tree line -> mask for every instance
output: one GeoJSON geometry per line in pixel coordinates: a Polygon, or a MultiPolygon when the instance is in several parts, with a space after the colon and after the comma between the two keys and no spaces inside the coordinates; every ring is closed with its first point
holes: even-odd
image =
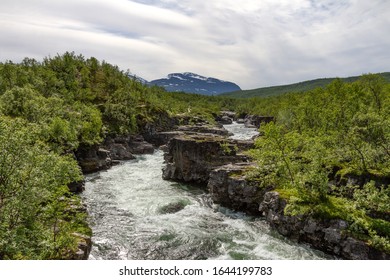
{"type": "Polygon", "coordinates": [[[320,88],[304,93],[289,94],[274,98],[253,100],[257,106],[250,108],[249,103],[240,105],[244,109],[259,114],[269,114],[276,117],[276,122],[262,125],[260,131],[262,135],[256,142],[256,147],[250,153],[257,163],[257,168],[251,171],[252,179],[258,181],[260,186],[273,186],[288,202],[285,214],[294,215],[312,215],[319,218],[330,219],[345,219],[349,224],[348,233],[371,244],[376,248],[390,252],[390,190],[388,186],[390,182],[390,86],[380,75],[367,74],[357,81],[349,84],[337,79],[325,88],[320,88]]]}

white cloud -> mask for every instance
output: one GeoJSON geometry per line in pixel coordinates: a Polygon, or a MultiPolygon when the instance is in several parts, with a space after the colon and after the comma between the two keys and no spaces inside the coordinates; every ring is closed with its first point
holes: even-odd
{"type": "Polygon", "coordinates": [[[326,0],[322,1],[304,0],[266,0],[262,1],[248,0],[210,0],[206,1],[184,0],[94,0],[41,1],[33,0],[1,0],[0,5],[0,27],[1,45],[0,60],[20,60],[27,56],[39,58],[67,51],[73,51],[115,64],[125,70],[129,68],[134,73],[149,80],[162,77],[171,72],[189,71],[236,82],[243,88],[252,88],[300,81],[320,77],[345,76],[371,72],[388,71],[390,39],[387,34],[390,24],[387,14],[390,10],[390,1],[375,0],[371,1],[356,0],[344,1],[326,0]]]}

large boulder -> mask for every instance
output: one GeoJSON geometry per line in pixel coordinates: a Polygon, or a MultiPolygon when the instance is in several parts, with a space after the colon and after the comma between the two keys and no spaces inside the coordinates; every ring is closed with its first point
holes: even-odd
{"type": "Polygon", "coordinates": [[[73,193],[80,193],[84,191],[85,189],[85,181],[83,178],[83,180],[75,182],[72,182],[68,184],[69,191],[73,193]]]}
{"type": "Polygon", "coordinates": [[[75,260],[86,260],[90,257],[89,256],[92,246],[92,244],[91,237],[83,234],[77,233],[73,233],[73,236],[76,237],[77,241],[77,251],[74,252],[70,258],[70,259],[75,260]]]}
{"type": "Polygon", "coordinates": [[[126,145],[118,143],[114,143],[109,146],[110,153],[111,151],[111,156],[113,160],[128,160],[135,159],[135,156],[130,152],[128,147],[126,147],[126,145]]]}
{"type": "Polygon", "coordinates": [[[220,124],[224,125],[228,124],[232,124],[233,123],[233,119],[229,118],[231,117],[226,116],[222,116],[220,120],[219,121],[220,124]]]}
{"type": "Polygon", "coordinates": [[[154,152],[154,146],[144,140],[143,136],[139,135],[134,136],[130,137],[127,143],[130,151],[134,154],[153,154],[154,152]]]}
{"type": "Polygon", "coordinates": [[[84,173],[90,173],[108,169],[112,166],[112,161],[110,151],[96,146],[85,148],[79,149],[76,153],[76,157],[83,172],[84,173]]]}
{"type": "Polygon", "coordinates": [[[272,121],[274,121],[275,118],[271,116],[263,116],[251,115],[247,115],[245,118],[244,123],[246,127],[251,128],[260,128],[260,125],[263,123],[268,123],[272,121]]]}

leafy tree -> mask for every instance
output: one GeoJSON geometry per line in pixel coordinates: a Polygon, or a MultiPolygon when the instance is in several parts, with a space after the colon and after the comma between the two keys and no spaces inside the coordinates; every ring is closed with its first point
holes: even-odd
{"type": "Polygon", "coordinates": [[[72,244],[67,243],[57,248],[59,239],[55,238],[47,239],[47,236],[70,236],[71,227],[68,223],[67,233],[55,223],[59,220],[46,219],[48,214],[54,215],[59,219],[63,218],[66,209],[69,205],[69,197],[67,185],[74,180],[81,180],[80,169],[75,161],[69,156],[61,156],[49,151],[46,146],[37,140],[39,133],[35,125],[30,125],[20,119],[12,119],[1,117],[0,122],[0,247],[0,259],[6,259],[25,258],[30,259],[53,258],[63,258],[64,254],[59,254],[59,250],[68,250],[75,246],[75,238],[69,240],[72,244]]]}

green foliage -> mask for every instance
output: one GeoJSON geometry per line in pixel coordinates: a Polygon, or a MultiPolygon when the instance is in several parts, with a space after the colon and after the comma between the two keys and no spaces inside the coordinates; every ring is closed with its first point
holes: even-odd
{"type": "Polygon", "coordinates": [[[29,124],[20,119],[0,117],[0,259],[11,259],[20,258],[33,259],[64,258],[64,250],[68,251],[75,246],[75,238],[71,238],[70,234],[74,229],[72,223],[63,223],[64,213],[69,204],[69,197],[67,185],[74,180],[81,180],[80,169],[75,160],[68,156],[62,156],[49,151],[48,147],[39,141],[39,128],[35,125],[29,124]]]}
{"type": "Polygon", "coordinates": [[[237,153],[238,149],[237,145],[231,144],[230,144],[227,142],[221,142],[220,145],[221,148],[223,153],[226,155],[233,155],[237,153]]]}
{"type": "Polygon", "coordinates": [[[127,134],[133,132],[137,130],[135,119],[135,106],[137,102],[132,96],[129,90],[123,89],[119,89],[112,94],[108,99],[105,105],[104,116],[105,121],[110,124],[111,131],[117,134],[127,134]]]}
{"type": "Polygon", "coordinates": [[[326,154],[326,148],[323,143],[315,138],[311,138],[293,131],[289,131],[284,127],[272,122],[262,126],[261,131],[263,137],[258,138],[256,145],[257,149],[250,151],[250,155],[257,160],[258,166],[256,170],[258,174],[252,174],[252,176],[257,176],[262,183],[269,186],[281,186],[285,188],[293,188],[297,190],[300,200],[315,203],[319,203],[326,200],[328,188],[328,180],[329,168],[326,168],[326,162],[330,156],[326,154]]]}
{"type": "Polygon", "coordinates": [[[368,211],[375,211],[379,212],[390,213],[390,207],[389,209],[390,201],[390,189],[386,186],[377,187],[374,181],[371,181],[363,186],[363,188],[358,188],[354,193],[354,198],[358,207],[364,209],[368,211]]]}
{"type": "Polygon", "coordinates": [[[390,196],[388,184],[380,183],[390,181],[390,111],[386,108],[390,100],[390,87],[379,75],[363,75],[361,80],[348,84],[339,79],[335,80],[325,88],[313,90],[307,93],[290,94],[273,98],[255,100],[251,113],[260,114],[264,112],[276,116],[276,123],[270,123],[261,127],[260,131],[262,135],[256,142],[256,148],[249,153],[257,161],[257,167],[249,174],[258,182],[260,187],[275,187],[288,202],[285,212],[291,215],[308,214],[328,219],[339,218],[348,221],[350,234],[357,236],[379,248],[390,248],[389,233],[390,223],[370,216],[385,217],[389,214],[390,196]],[[357,178],[357,184],[340,185],[349,178],[357,178]],[[372,182],[364,184],[369,178],[372,182]]]}

